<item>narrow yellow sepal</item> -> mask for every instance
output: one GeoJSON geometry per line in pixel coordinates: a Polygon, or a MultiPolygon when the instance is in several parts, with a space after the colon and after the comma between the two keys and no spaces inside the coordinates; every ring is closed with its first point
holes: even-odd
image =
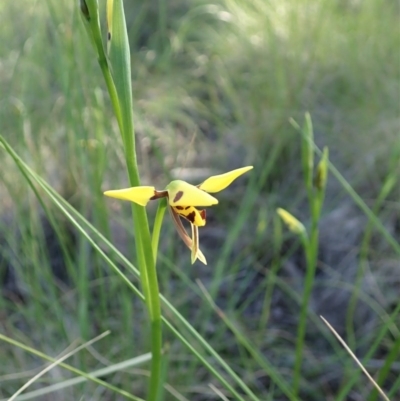
{"type": "Polygon", "coordinates": [[[201,251],[199,247],[199,240],[198,227],[192,224],[191,226],[192,230],[192,239],[191,258],[191,262],[193,265],[197,258],[198,259],[204,264],[207,265],[207,263],[206,259],[204,255],[201,251]]]}
{"type": "Polygon", "coordinates": [[[200,189],[207,192],[212,193],[218,192],[223,190],[231,184],[234,180],[240,176],[253,168],[253,166],[249,166],[241,168],[223,174],[210,177],[201,184],[199,186],[200,189]]]}
{"type": "Polygon", "coordinates": [[[104,195],[115,198],[130,201],[138,204],[142,206],[146,206],[149,201],[151,197],[153,197],[155,192],[155,188],[150,186],[140,186],[134,187],[124,189],[116,190],[111,190],[104,192],[104,195]]]}
{"type": "Polygon", "coordinates": [[[204,206],[202,207],[218,204],[218,200],[212,196],[200,189],[184,181],[179,180],[175,180],[170,183],[166,188],[168,192],[169,198],[169,204],[174,207],[179,206],[204,206]]]}
{"type": "Polygon", "coordinates": [[[204,255],[200,249],[198,249],[197,253],[197,257],[203,264],[207,265],[207,261],[204,255]]]}
{"type": "Polygon", "coordinates": [[[199,250],[198,248],[197,253],[193,253],[193,251],[192,250],[191,257],[191,263],[194,264],[197,259],[201,261],[203,264],[207,265],[207,261],[204,255],[200,249],[199,250]]]}
{"type": "Polygon", "coordinates": [[[301,234],[305,232],[305,228],[303,224],[291,214],[285,210],[281,208],[278,208],[277,211],[278,214],[282,219],[287,226],[288,226],[289,230],[297,234],[301,234]]]}

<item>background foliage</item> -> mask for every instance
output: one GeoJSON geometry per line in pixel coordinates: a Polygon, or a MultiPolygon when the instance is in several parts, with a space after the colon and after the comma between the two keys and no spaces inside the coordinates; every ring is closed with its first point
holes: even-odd
{"type": "MultiPolygon", "coordinates": [[[[162,187],[174,176],[197,182],[209,175],[249,164],[257,166],[251,176],[220,196],[220,205],[210,210],[207,228],[201,231],[202,248],[210,264],[189,266],[189,256],[166,219],[162,232],[159,271],[162,293],[198,329],[261,399],[285,399],[208,304],[195,281],[199,278],[229,318],[290,383],[305,260],[296,238],[281,227],[274,210],[281,205],[298,216],[307,227],[309,218],[301,170],[300,136],[289,122],[290,116],[301,122],[306,111],[312,114],[316,144],[329,146],[331,160],[398,242],[400,237],[399,203],[400,49],[399,5],[397,1],[369,0],[362,1],[290,0],[144,1],[124,1],[131,44],[135,122],[143,183],[162,187]]],[[[44,178],[131,259],[135,260],[129,205],[105,200],[102,190],[127,186],[122,145],[98,65],[87,39],[74,2],[20,0],[1,2],[0,81],[0,132],[30,167],[44,178]]],[[[88,372],[144,353],[148,347],[142,306],[82,238],[56,210],[56,227],[50,223],[10,157],[0,150],[0,275],[3,288],[0,299],[0,328],[4,333],[50,355],[57,355],[77,338],[89,339],[110,328],[112,334],[95,346],[74,356],[70,363],[88,372]]],[[[399,341],[399,255],[389,246],[337,181],[330,177],[320,228],[319,264],[311,303],[300,395],[306,400],[335,399],[357,373],[353,364],[316,317],[323,313],[362,358],[378,338],[379,344],[364,364],[376,376],[399,341]],[[356,294],[359,298],[349,324],[349,304],[356,294]],[[379,339],[382,327],[389,331],[379,339]]],[[[170,349],[165,377],[171,388],[190,400],[219,399],[207,384],[214,380],[168,331],[165,335],[170,349]]],[[[0,349],[0,397],[9,397],[42,363],[15,347],[3,344],[0,349]]],[[[83,384],[49,395],[49,399],[118,399],[116,395],[93,384],[83,384]]],[[[115,385],[141,396],[146,369],[123,369],[108,378],[115,385]]],[[[374,399],[365,377],[358,376],[341,399],[374,399]]],[[[400,368],[397,355],[381,385],[389,392],[398,392],[400,368]]],[[[69,372],[56,368],[37,387],[68,378],[69,372]]],[[[165,399],[178,399],[167,391],[165,399]]]]}

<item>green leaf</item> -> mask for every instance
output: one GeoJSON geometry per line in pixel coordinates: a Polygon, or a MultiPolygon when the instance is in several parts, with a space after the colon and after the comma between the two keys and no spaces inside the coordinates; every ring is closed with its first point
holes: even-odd
{"type": "Polygon", "coordinates": [[[134,152],[135,148],[134,139],[133,112],[133,105],[131,85],[131,67],[129,42],[127,32],[123,4],[122,0],[108,0],[107,5],[108,37],[108,42],[107,46],[108,52],[108,56],[110,61],[111,73],[116,89],[121,111],[123,123],[123,127],[122,134],[126,152],[134,152]]]}

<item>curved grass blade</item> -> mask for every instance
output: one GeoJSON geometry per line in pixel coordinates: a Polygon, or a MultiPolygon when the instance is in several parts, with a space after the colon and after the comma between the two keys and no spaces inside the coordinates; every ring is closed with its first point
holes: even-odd
{"type": "Polygon", "coordinates": [[[110,331],[106,331],[106,332],[81,345],[64,355],[58,358],[51,364],[42,370],[27,382],[10,397],[7,401],[14,401],[22,392],[46,373],[76,353],[87,347],[92,344],[98,341],[104,337],[110,334],[110,331]]]}
{"type": "MultiPolygon", "coordinates": [[[[62,362],[61,361],[58,365],[69,371],[85,378],[89,380],[121,395],[125,397],[134,401],[145,401],[142,399],[134,396],[126,391],[120,389],[102,380],[92,376],[80,370],[62,362]]],[[[57,362],[57,360],[45,354],[22,343],[6,336],[0,333],[0,339],[6,342],[43,359],[49,361],[53,363],[57,362]]]]}
{"type": "MultiPolygon", "coordinates": [[[[37,398],[38,397],[73,386],[83,383],[87,381],[87,377],[77,377],[53,384],[43,388],[26,393],[17,397],[16,401],[25,401],[37,398]]],[[[152,355],[148,353],[143,355],[99,369],[89,373],[90,376],[95,377],[103,377],[122,370],[137,366],[150,360],[152,355]]],[[[0,401],[10,401],[7,399],[1,399],[0,401]]]]}

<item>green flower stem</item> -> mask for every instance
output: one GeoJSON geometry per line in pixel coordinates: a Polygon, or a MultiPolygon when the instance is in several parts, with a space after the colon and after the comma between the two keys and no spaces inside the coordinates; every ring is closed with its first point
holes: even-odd
{"type": "MultiPolygon", "coordinates": [[[[141,281],[146,300],[148,312],[151,322],[151,350],[152,354],[151,367],[151,373],[148,391],[148,401],[156,401],[159,387],[160,387],[161,369],[162,326],[161,321],[161,312],[159,296],[159,289],[155,262],[151,245],[151,239],[146,211],[144,207],[136,204],[132,204],[136,249],[137,251],[141,281]]],[[[124,122],[125,154],[130,184],[132,186],[139,186],[140,182],[135,149],[133,119],[124,117],[124,122]]]]}
{"type": "Polygon", "coordinates": [[[165,212],[167,205],[167,198],[163,198],[159,200],[157,212],[154,223],[152,237],[152,248],[153,252],[154,262],[155,264],[157,261],[157,257],[159,240],[160,236],[161,228],[165,212]]]}
{"type": "Polygon", "coordinates": [[[148,401],[156,401],[158,392],[160,386],[161,372],[162,340],[162,333],[161,312],[159,296],[159,290],[156,267],[151,246],[151,241],[147,217],[144,207],[133,204],[133,216],[135,223],[135,231],[136,245],[139,257],[139,268],[141,281],[149,316],[151,321],[151,351],[152,355],[151,366],[151,373],[148,391],[148,401]]]}
{"type": "Polygon", "coordinates": [[[311,230],[309,239],[304,232],[302,236],[302,242],[306,257],[306,274],[302,299],[299,322],[296,339],[295,361],[294,370],[293,391],[296,397],[297,396],[299,388],[301,373],[301,369],[306,329],[308,309],[309,302],[311,295],[313,286],[317,263],[319,230],[318,229],[318,221],[313,218],[311,230]]]}
{"type": "MultiPolygon", "coordinates": [[[[313,129],[310,115],[307,112],[305,126],[303,130],[303,150],[302,154],[303,170],[307,192],[311,215],[311,226],[309,236],[304,232],[301,236],[306,258],[306,272],[298,327],[297,331],[293,380],[293,391],[296,397],[299,391],[304,346],[309,302],[314,284],[317,263],[319,242],[319,229],[318,224],[320,219],[321,211],[325,195],[326,183],[326,176],[321,181],[320,186],[313,182],[314,152],[313,143],[313,129]]],[[[327,160],[323,160],[325,165],[322,169],[327,168],[327,160]]],[[[321,167],[320,165],[317,169],[317,174],[321,167]]],[[[324,157],[328,157],[327,151],[324,157]]],[[[327,174],[325,169],[324,174],[327,174]]]]}
{"type": "MultiPolygon", "coordinates": [[[[108,0],[107,4],[108,16],[108,55],[105,54],[101,33],[98,4],[96,0],[81,0],[81,7],[84,23],[98,56],[98,61],[105,80],[122,137],[129,180],[131,186],[139,186],[140,182],[135,145],[135,136],[133,120],[133,105],[131,85],[131,76],[129,44],[122,0],[108,0]]],[[[161,313],[158,282],[147,215],[144,207],[132,204],[132,213],[134,224],[135,242],[142,287],[151,324],[151,373],[147,401],[156,401],[161,379],[161,358],[162,334],[161,313]]]]}

